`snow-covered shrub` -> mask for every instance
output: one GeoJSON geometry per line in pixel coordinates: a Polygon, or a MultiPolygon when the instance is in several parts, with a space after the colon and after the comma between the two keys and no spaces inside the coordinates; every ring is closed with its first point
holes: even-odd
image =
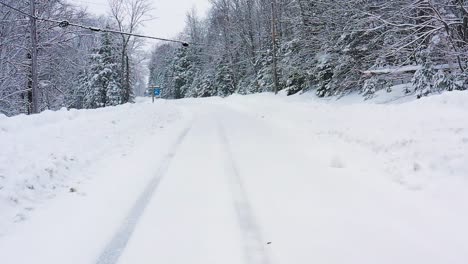
{"type": "Polygon", "coordinates": [[[291,74],[286,81],[287,96],[288,95],[292,95],[297,93],[298,92],[305,90],[305,89],[307,85],[307,77],[304,73],[297,71],[291,74]]]}
{"type": "Polygon", "coordinates": [[[368,99],[372,98],[377,91],[385,89],[387,92],[391,92],[391,83],[388,82],[388,80],[374,76],[370,78],[365,80],[362,89],[362,95],[366,98],[364,99],[368,99]]]}
{"type": "Polygon", "coordinates": [[[363,90],[363,96],[366,98],[372,98],[372,97],[378,89],[378,79],[374,77],[371,77],[371,78],[364,81],[363,90]]]}
{"type": "Polygon", "coordinates": [[[468,88],[468,73],[466,72],[462,73],[460,73],[455,75],[453,78],[454,79],[453,84],[453,90],[460,90],[458,91],[467,90],[468,88]]]}
{"type": "Polygon", "coordinates": [[[454,90],[454,83],[453,76],[451,75],[446,75],[444,71],[440,69],[436,74],[434,77],[433,83],[433,91],[438,91],[436,92],[445,91],[450,91],[454,90]]]}
{"type": "Polygon", "coordinates": [[[423,96],[427,96],[429,94],[433,92],[433,85],[434,87],[433,81],[435,73],[436,73],[434,69],[430,60],[426,60],[426,61],[421,68],[416,71],[412,79],[412,83],[414,91],[417,92],[417,97],[419,98],[423,96]]]}
{"type": "Polygon", "coordinates": [[[319,54],[316,59],[317,63],[314,68],[312,72],[314,81],[315,81],[317,89],[316,92],[317,96],[322,97],[331,95],[330,87],[328,85],[331,81],[333,77],[333,70],[335,66],[331,54],[319,54]]]}

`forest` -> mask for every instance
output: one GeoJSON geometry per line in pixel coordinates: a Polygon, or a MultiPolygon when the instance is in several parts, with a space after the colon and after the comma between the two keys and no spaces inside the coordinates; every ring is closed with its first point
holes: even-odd
{"type": "Polygon", "coordinates": [[[136,94],[146,86],[144,61],[146,57],[142,48],[143,40],[126,35],[96,31],[100,28],[129,33],[136,32],[141,25],[150,18],[148,14],[152,8],[150,0],[109,0],[109,15],[97,17],[71,1],[55,0],[0,0],[0,113],[9,116],[36,113],[46,110],[56,110],[62,108],[96,108],[132,102],[136,94]],[[36,70],[33,70],[33,53],[36,53],[36,70]],[[70,22],[87,27],[67,26],[70,22]],[[33,39],[36,43],[36,49],[31,48],[33,39]],[[33,13],[30,4],[35,3],[33,13]],[[36,34],[31,34],[33,28],[36,34]]]}
{"type": "Polygon", "coordinates": [[[417,98],[446,91],[467,89],[468,5],[464,0],[342,0],[211,0],[211,6],[206,15],[198,15],[195,8],[186,15],[186,27],[176,38],[189,44],[185,46],[178,43],[158,43],[148,52],[143,49],[144,40],[126,35],[92,30],[98,28],[130,33],[141,32],[141,26],[152,18],[148,14],[155,7],[150,0],[109,0],[109,15],[97,17],[70,1],[60,0],[0,0],[0,113],[9,116],[66,108],[96,108],[132,102],[136,95],[142,95],[147,86],[158,86],[162,88],[164,98],[175,99],[189,97],[227,96],[235,93],[244,94],[285,91],[288,95],[311,92],[320,97],[341,97],[351,93],[360,93],[364,99],[371,98],[378,91],[403,87],[406,94],[417,98]],[[87,27],[68,26],[68,22],[87,27]]]}
{"type": "Polygon", "coordinates": [[[235,93],[248,94],[269,91],[274,92],[285,90],[288,95],[310,91],[320,97],[345,96],[350,93],[361,93],[364,99],[373,97],[376,91],[403,87],[405,94],[418,98],[443,91],[467,90],[468,4],[463,0],[342,0],[212,0],[212,6],[205,18],[200,18],[194,10],[187,15],[185,31],[181,33],[181,38],[192,44],[187,48],[167,44],[156,46],[152,53],[149,65],[150,74],[149,84],[162,86],[166,98],[225,96],[235,93]]]}

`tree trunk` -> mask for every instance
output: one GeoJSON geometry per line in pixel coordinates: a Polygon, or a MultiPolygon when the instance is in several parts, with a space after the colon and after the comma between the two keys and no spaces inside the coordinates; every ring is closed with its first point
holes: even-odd
{"type": "Polygon", "coordinates": [[[125,79],[126,87],[125,92],[126,94],[125,103],[127,103],[131,101],[131,94],[130,77],[130,72],[129,57],[130,56],[126,55],[126,74],[125,79]]]}
{"type": "Polygon", "coordinates": [[[31,46],[31,99],[28,98],[31,104],[31,113],[36,113],[40,112],[38,98],[39,94],[38,89],[38,76],[37,70],[38,66],[37,61],[37,36],[36,29],[37,31],[35,13],[36,13],[35,6],[35,0],[30,0],[30,10],[31,14],[30,21],[31,46]]]}

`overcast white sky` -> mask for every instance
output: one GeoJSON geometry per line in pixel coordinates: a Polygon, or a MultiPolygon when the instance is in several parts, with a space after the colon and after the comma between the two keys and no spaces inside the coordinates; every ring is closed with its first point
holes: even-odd
{"type": "MultiPolygon", "coordinates": [[[[172,38],[174,37],[183,30],[185,23],[185,16],[188,11],[195,7],[199,15],[203,17],[210,6],[209,0],[152,0],[154,9],[152,15],[155,19],[146,23],[145,27],[140,29],[141,33],[158,37],[168,38],[172,38]]],[[[107,14],[108,10],[108,0],[74,0],[70,3],[87,7],[89,12],[97,14],[107,14]]]]}

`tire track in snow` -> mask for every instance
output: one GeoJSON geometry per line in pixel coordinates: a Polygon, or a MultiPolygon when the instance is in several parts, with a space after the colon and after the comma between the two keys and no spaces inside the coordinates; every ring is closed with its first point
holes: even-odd
{"type": "Polygon", "coordinates": [[[238,166],[235,160],[230,147],[230,143],[226,135],[224,128],[219,121],[219,134],[226,153],[226,163],[227,175],[229,178],[229,186],[232,192],[235,210],[237,215],[242,238],[245,261],[248,264],[272,264],[270,258],[265,246],[266,241],[263,240],[261,233],[255,218],[239,172],[238,166]]]}
{"type": "Polygon", "coordinates": [[[96,263],[97,264],[113,264],[117,263],[127,244],[140,218],[152,197],[160,182],[166,173],[172,160],[176,154],[179,147],[190,130],[192,125],[190,125],[184,129],[161,162],[156,174],[141,194],[129,212],[120,228],[101,253],[96,263]]]}

